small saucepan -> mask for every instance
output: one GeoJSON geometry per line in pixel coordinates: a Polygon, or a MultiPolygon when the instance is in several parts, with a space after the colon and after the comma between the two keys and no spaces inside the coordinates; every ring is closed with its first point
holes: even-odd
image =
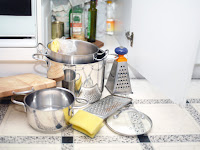
{"type": "Polygon", "coordinates": [[[14,99],[14,96],[11,97],[11,101],[16,104],[24,106],[28,121],[31,127],[38,131],[46,133],[52,133],[57,132],[69,126],[69,121],[73,115],[73,112],[75,108],[81,108],[85,107],[89,104],[88,100],[80,98],[75,98],[74,94],[70,91],[66,89],[56,87],[58,88],[54,88],[44,89],[36,91],[32,90],[31,93],[27,94],[27,92],[17,92],[19,93],[14,92],[15,96],[16,95],[28,94],[24,97],[24,102],[20,102],[14,99]],[[76,99],[79,103],[80,101],[84,101],[84,106],[75,106],[74,107],[76,99]]]}

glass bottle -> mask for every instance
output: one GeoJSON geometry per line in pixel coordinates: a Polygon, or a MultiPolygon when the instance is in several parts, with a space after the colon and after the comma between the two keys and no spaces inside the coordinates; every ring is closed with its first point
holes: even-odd
{"type": "Polygon", "coordinates": [[[97,13],[96,4],[96,0],[91,0],[90,3],[90,8],[88,10],[88,29],[87,33],[88,37],[88,42],[95,42],[96,40],[96,27],[97,13]]]}
{"type": "Polygon", "coordinates": [[[107,22],[106,20],[107,28],[107,34],[109,35],[113,35],[114,33],[114,16],[113,12],[114,14],[113,10],[112,1],[107,1],[107,22]]]}

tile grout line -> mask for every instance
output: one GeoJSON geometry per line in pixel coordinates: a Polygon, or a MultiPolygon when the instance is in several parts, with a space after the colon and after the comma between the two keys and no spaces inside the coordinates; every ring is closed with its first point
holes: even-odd
{"type": "Polygon", "coordinates": [[[191,142],[200,142],[200,134],[186,134],[184,135],[150,135],[149,137],[151,142],[154,143],[176,143],[191,142]]]}
{"type": "MultiPolygon", "coordinates": [[[[74,143],[62,143],[62,139],[63,137],[67,137],[69,135],[64,136],[62,135],[57,137],[53,136],[48,136],[49,140],[50,141],[44,141],[47,139],[46,136],[43,136],[39,137],[40,142],[38,143],[38,138],[36,141],[35,139],[37,136],[36,137],[32,136],[14,136],[14,139],[13,136],[0,136],[0,143],[6,140],[6,139],[9,140],[4,143],[20,143],[20,140],[15,140],[15,137],[21,139],[21,143],[27,143],[26,138],[30,139],[28,141],[34,140],[30,143],[36,144],[49,144],[51,143],[56,144],[60,142],[63,145],[67,146],[67,148],[68,150],[72,150],[74,148],[74,144],[76,144],[85,143],[84,141],[78,142],[76,141],[74,137],[78,137],[73,134],[74,135],[68,137],[73,137],[73,142],[74,143]],[[60,140],[59,138],[60,136],[60,140]]],[[[169,142],[200,142],[200,134],[196,134],[196,135],[153,135],[148,137],[150,142],[139,142],[144,150],[148,149],[153,150],[152,143],[169,142]]],[[[188,99],[188,103],[189,102],[186,107],[186,109],[199,125],[200,125],[200,118],[197,117],[200,116],[200,115],[196,109],[190,104],[195,103],[200,103],[200,99],[188,99]],[[195,115],[192,114],[196,113],[195,114],[195,115]]],[[[172,104],[174,103],[167,99],[154,99],[153,101],[150,99],[145,99],[141,101],[139,99],[137,104],[172,104]]],[[[9,105],[10,104],[2,104],[1,102],[0,107],[3,106],[5,109],[1,116],[1,114],[0,115],[0,125],[8,109],[9,105]]],[[[96,142],[96,140],[98,144],[102,144],[98,142],[98,141],[101,137],[100,135],[97,139],[93,141],[96,142]]],[[[112,143],[118,142],[121,140],[117,139],[115,140],[117,141],[109,141],[112,143]]],[[[86,143],[87,143],[87,137],[86,139],[86,143]]],[[[128,142],[125,140],[127,143],[129,143],[129,140],[128,142]]],[[[103,139],[105,137],[103,136],[102,136],[103,139]]],[[[108,143],[109,145],[109,142],[105,142],[108,143]]],[[[137,144],[137,139],[136,142],[137,144]]]]}
{"type": "Polygon", "coordinates": [[[140,147],[141,146],[143,150],[153,150],[154,149],[152,144],[148,136],[149,135],[141,135],[137,136],[137,137],[140,143],[140,147]]]}
{"type": "Polygon", "coordinates": [[[197,123],[200,127],[200,116],[199,118],[200,114],[193,106],[192,106],[190,102],[188,103],[187,103],[185,108],[192,117],[197,123]]]}

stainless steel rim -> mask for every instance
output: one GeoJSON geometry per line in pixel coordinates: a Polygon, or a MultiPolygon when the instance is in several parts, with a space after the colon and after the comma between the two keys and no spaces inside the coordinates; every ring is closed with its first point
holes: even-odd
{"type": "MultiPolygon", "coordinates": [[[[91,54],[87,54],[87,56],[92,56],[96,53],[98,53],[99,49],[97,46],[91,43],[80,40],[70,40],[73,41],[78,41],[92,45],[97,48],[97,51],[96,52],[91,54]]],[[[51,44],[52,41],[47,44],[47,48],[50,52],[54,54],[58,54],[57,52],[55,52],[48,48],[48,45],[51,44]]],[[[60,52],[59,55],[64,56],[69,56],[70,57],[74,55],[60,54],[60,52]]],[[[85,55],[75,55],[73,56],[77,56],[80,57],[85,55]]],[[[47,55],[49,55],[51,54],[47,54],[49,53],[47,52],[46,51],[47,55]]]]}
{"type": "MultiPolygon", "coordinates": [[[[64,107],[61,108],[63,109],[74,105],[75,101],[75,97],[76,98],[74,94],[69,90],[64,88],[58,87],[54,88],[49,88],[52,89],[60,89],[68,92],[71,93],[74,98],[74,101],[71,105],[64,107]]],[[[25,102],[26,98],[29,94],[25,96],[24,99],[24,103],[26,108],[30,108],[38,111],[42,111],[42,110],[30,107],[26,102],[26,100],[25,102]]],[[[51,112],[61,110],[59,109],[57,110],[46,110],[46,112],[51,112]]],[[[48,89],[41,89],[43,90],[39,90],[39,91],[46,90],[48,89]]],[[[35,92],[37,92],[36,90],[35,92]]],[[[30,94],[32,94],[31,92],[30,94]]],[[[34,93],[34,92],[33,91],[33,93],[34,93]]]]}

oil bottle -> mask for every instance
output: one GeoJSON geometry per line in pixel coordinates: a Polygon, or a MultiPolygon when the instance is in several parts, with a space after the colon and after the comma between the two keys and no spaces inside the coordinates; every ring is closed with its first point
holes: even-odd
{"type": "Polygon", "coordinates": [[[88,31],[87,29],[88,42],[95,42],[96,40],[96,27],[97,13],[96,4],[96,0],[91,0],[90,3],[90,8],[88,10],[88,31]]]}

